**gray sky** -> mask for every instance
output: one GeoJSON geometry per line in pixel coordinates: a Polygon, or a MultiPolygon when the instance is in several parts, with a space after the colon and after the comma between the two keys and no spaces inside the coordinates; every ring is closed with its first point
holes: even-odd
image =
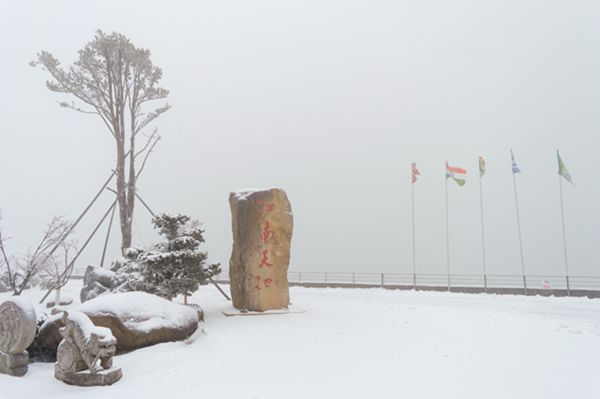
{"type": "MultiPolygon", "coordinates": [[[[20,252],[39,238],[45,222],[58,213],[74,219],[105,180],[114,163],[113,139],[98,118],[59,108],[56,102],[65,98],[45,89],[46,72],[27,66],[41,48],[49,51],[67,65],[99,29],[127,34],[137,46],[151,49],[153,62],[164,70],[163,86],[171,91],[169,102],[175,107],[156,122],[163,137],[140,181],[139,192],[155,211],[185,212],[204,222],[210,259],[227,267],[231,245],[228,193],[237,188],[275,186],[287,190],[295,216],[291,270],[411,272],[410,163],[416,161],[422,174],[415,188],[417,227],[417,270],[445,273],[444,161],[469,170],[467,186],[449,185],[452,272],[481,273],[481,248],[477,156],[485,156],[488,167],[484,188],[489,273],[520,273],[509,150],[512,146],[523,174],[518,177],[526,268],[529,273],[564,274],[555,149],[559,150],[577,186],[564,185],[570,265],[573,275],[600,275],[600,192],[598,155],[600,119],[600,3],[596,1],[364,1],[340,0],[274,1],[40,1],[5,1],[0,12],[1,71],[5,93],[0,99],[2,127],[0,151],[2,226],[11,237],[10,248],[20,252]]],[[[138,205],[134,242],[145,246],[156,240],[147,213],[138,205]]],[[[113,200],[108,192],[76,234],[81,240],[113,200]]],[[[102,239],[99,235],[79,266],[99,261],[102,239]]],[[[113,230],[112,257],[118,255],[118,229],[113,230]]]]}

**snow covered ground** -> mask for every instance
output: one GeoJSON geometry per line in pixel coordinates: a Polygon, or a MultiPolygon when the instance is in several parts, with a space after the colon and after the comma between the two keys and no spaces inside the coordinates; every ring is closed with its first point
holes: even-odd
{"type": "MultiPolygon", "coordinates": [[[[25,377],[19,378],[0,375],[0,399],[51,398],[200,398],[204,399],[227,398],[407,398],[595,398],[600,397],[600,388],[596,379],[600,374],[600,299],[508,296],[354,289],[291,288],[293,307],[305,313],[244,317],[226,317],[220,312],[230,306],[211,285],[199,290],[191,299],[205,309],[204,334],[199,332],[186,342],[162,344],[115,357],[115,365],[123,369],[123,379],[110,387],[81,388],[67,385],[53,378],[53,364],[33,363],[25,377]]],[[[74,281],[66,288],[65,293],[77,299],[81,281],[74,281]]],[[[40,298],[40,291],[29,291],[27,295],[40,298]]]]}

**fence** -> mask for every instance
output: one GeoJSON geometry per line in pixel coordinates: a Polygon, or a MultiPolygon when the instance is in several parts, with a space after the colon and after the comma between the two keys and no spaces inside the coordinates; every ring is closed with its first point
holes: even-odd
{"type": "Polygon", "coordinates": [[[432,274],[384,273],[346,272],[313,272],[289,271],[288,276],[289,284],[307,286],[354,287],[377,287],[401,289],[431,290],[474,293],[483,292],[502,294],[517,294],[600,297],[600,276],[579,276],[535,275],[524,276],[520,275],[488,275],[464,274],[432,274]]]}

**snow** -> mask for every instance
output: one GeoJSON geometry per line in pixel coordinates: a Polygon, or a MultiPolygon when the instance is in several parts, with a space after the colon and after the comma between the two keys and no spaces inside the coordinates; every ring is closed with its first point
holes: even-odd
{"type": "Polygon", "coordinates": [[[156,329],[163,328],[168,328],[173,329],[182,326],[187,326],[197,321],[198,317],[196,310],[144,292],[125,292],[127,293],[109,294],[101,296],[77,306],[76,310],[85,312],[87,315],[96,314],[111,313],[121,320],[128,329],[144,332],[149,332],[156,329]]]}
{"type": "MultiPolygon", "coordinates": [[[[33,363],[25,377],[19,378],[0,375],[0,399],[27,398],[61,399],[148,398],[344,398],[495,398],[594,399],[598,397],[597,377],[600,369],[600,299],[509,296],[401,291],[374,289],[311,288],[291,287],[292,308],[303,309],[304,313],[247,317],[225,317],[220,311],[231,307],[213,286],[204,286],[190,298],[191,302],[200,304],[205,312],[204,334],[200,330],[185,342],[165,343],[115,357],[114,364],[123,369],[123,379],[110,387],[85,388],[69,386],[53,378],[53,364],[33,363]]],[[[81,283],[72,281],[64,290],[75,295],[81,283]]],[[[43,294],[32,290],[28,294],[38,298],[43,294]]]]}
{"type": "Polygon", "coordinates": [[[99,279],[105,279],[109,281],[115,277],[115,273],[113,271],[99,267],[94,267],[93,272],[97,277],[99,279]]]}
{"type": "Polygon", "coordinates": [[[90,319],[83,313],[79,311],[70,310],[69,309],[67,319],[78,324],[82,331],[87,343],[93,333],[97,334],[101,342],[116,342],[116,340],[112,333],[110,329],[104,327],[96,326],[92,323],[90,319]]]}
{"type": "Polygon", "coordinates": [[[246,200],[249,196],[257,192],[264,192],[272,190],[276,188],[248,188],[246,189],[240,189],[232,191],[232,193],[234,196],[238,201],[242,201],[246,200]]]}
{"type": "Polygon", "coordinates": [[[10,293],[3,293],[5,294],[0,294],[1,302],[10,302],[14,303],[17,307],[21,309],[25,318],[25,323],[31,323],[35,324],[37,319],[34,303],[29,299],[25,297],[15,296],[10,296],[9,297],[10,293]]]}

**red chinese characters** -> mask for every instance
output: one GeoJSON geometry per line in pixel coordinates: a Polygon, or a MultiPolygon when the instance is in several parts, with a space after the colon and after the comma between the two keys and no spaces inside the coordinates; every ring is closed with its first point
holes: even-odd
{"type": "Polygon", "coordinates": [[[262,213],[268,212],[268,213],[272,212],[275,208],[275,203],[266,203],[263,201],[258,201],[256,202],[259,212],[262,213]]]}
{"type": "Polygon", "coordinates": [[[261,262],[259,265],[259,267],[267,266],[268,267],[272,267],[273,265],[273,264],[268,262],[268,250],[263,250],[262,253],[262,257],[261,262]]]}
{"type": "Polygon", "coordinates": [[[268,277],[263,279],[260,275],[256,275],[255,278],[256,284],[255,288],[256,290],[260,290],[264,287],[265,288],[269,288],[273,282],[273,279],[268,277]]]}
{"type": "Polygon", "coordinates": [[[256,282],[256,286],[254,287],[258,290],[261,290],[260,284],[261,282],[261,276],[257,275],[255,277],[256,282]]]}
{"type": "MultiPolygon", "coordinates": [[[[266,246],[271,243],[274,237],[274,230],[272,229],[269,221],[265,220],[260,231],[260,240],[262,247],[260,261],[258,265],[259,268],[269,268],[273,266],[272,260],[270,258],[270,249],[266,246]]],[[[255,275],[255,289],[258,290],[271,287],[274,281],[271,277],[267,277],[259,275],[255,275]]],[[[259,212],[264,215],[273,212],[276,204],[274,203],[262,201],[257,201],[256,204],[259,212]]]]}
{"type": "Polygon", "coordinates": [[[273,238],[274,232],[274,231],[270,229],[270,225],[268,221],[265,221],[262,232],[261,233],[261,239],[264,244],[266,244],[273,238]]]}

